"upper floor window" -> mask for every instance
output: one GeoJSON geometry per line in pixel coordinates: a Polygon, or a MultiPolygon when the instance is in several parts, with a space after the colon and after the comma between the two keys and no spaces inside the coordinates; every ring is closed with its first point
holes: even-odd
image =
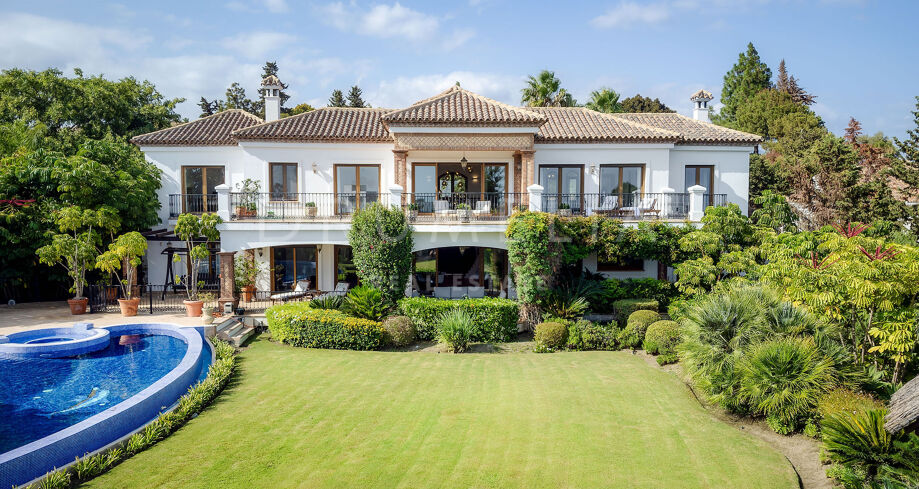
{"type": "Polygon", "coordinates": [[[600,193],[607,195],[629,196],[635,192],[643,193],[644,189],[644,164],[623,164],[621,165],[602,165],[600,169],[600,193]]]}
{"type": "Polygon", "coordinates": [[[183,166],[182,171],[182,212],[194,213],[217,212],[216,187],[224,183],[224,166],[183,166]]]}
{"type": "Polygon", "coordinates": [[[298,165],[295,163],[270,163],[269,167],[270,195],[271,200],[277,201],[282,200],[297,200],[298,185],[298,177],[297,173],[298,165]]]}
{"type": "Polygon", "coordinates": [[[700,185],[706,189],[706,205],[713,205],[714,181],[714,165],[689,165],[685,167],[685,186],[687,190],[690,186],[700,185]]]}
{"type": "Polygon", "coordinates": [[[583,182],[583,165],[540,165],[539,170],[539,178],[540,184],[544,189],[544,193],[549,194],[580,194],[583,182]]]}
{"type": "Polygon", "coordinates": [[[380,167],[375,165],[341,164],[334,167],[335,174],[336,204],[336,210],[340,213],[351,213],[370,203],[378,201],[380,189],[380,167]]]}

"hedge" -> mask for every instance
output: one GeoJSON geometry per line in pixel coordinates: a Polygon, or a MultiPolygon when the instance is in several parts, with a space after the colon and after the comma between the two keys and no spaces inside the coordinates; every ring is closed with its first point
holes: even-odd
{"type": "Polygon", "coordinates": [[[593,322],[585,320],[579,320],[569,324],[567,344],[568,349],[573,350],[615,350],[617,346],[618,326],[614,323],[605,323],[593,322]]]}
{"type": "Polygon", "coordinates": [[[617,317],[621,326],[624,326],[629,316],[636,311],[641,310],[648,310],[657,312],[659,305],[658,301],[651,299],[624,299],[622,300],[618,300],[613,303],[613,310],[617,317]]]}
{"type": "Polygon", "coordinates": [[[266,312],[268,328],[274,339],[293,346],[313,348],[358,350],[372,350],[380,348],[383,343],[384,331],[381,322],[351,317],[337,310],[315,309],[310,308],[308,303],[295,303],[272,306],[266,312]]]}
{"type": "Polygon", "coordinates": [[[399,304],[400,313],[411,318],[415,325],[418,339],[433,340],[437,338],[439,318],[446,312],[453,309],[461,309],[467,312],[473,320],[473,334],[471,340],[475,342],[498,342],[511,341],[516,338],[519,313],[519,306],[517,302],[509,299],[495,298],[462,299],[456,300],[421,297],[400,299],[399,304]]]}
{"type": "Polygon", "coordinates": [[[568,326],[562,323],[556,322],[544,322],[536,325],[534,339],[538,347],[553,350],[559,349],[565,347],[568,333],[568,326]]]}

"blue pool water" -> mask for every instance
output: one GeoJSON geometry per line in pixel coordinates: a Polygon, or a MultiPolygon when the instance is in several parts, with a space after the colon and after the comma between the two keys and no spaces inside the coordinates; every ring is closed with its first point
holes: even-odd
{"type": "MultiPolygon", "coordinates": [[[[187,344],[180,339],[165,335],[126,335],[112,337],[107,348],[89,354],[65,358],[36,358],[20,359],[0,358],[0,453],[19,447],[84,420],[138,393],[168,373],[178,365],[187,351],[187,344]]],[[[203,364],[198,377],[205,378],[210,362],[210,350],[205,348],[203,364]]]]}

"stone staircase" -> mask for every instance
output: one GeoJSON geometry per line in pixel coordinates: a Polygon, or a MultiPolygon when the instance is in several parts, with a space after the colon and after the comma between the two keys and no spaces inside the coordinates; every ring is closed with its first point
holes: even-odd
{"type": "Polygon", "coordinates": [[[255,331],[258,324],[256,318],[236,316],[228,318],[217,325],[216,332],[217,338],[231,343],[236,347],[240,347],[255,331]]]}

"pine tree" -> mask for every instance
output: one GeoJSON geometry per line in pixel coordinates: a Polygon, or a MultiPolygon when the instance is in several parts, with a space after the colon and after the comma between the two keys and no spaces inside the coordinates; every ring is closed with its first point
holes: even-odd
{"type": "MultiPolygon", "coordinates": [[[[263,68],[262,79],[272,75],[277,76],[278,70],[278,66],[276,61],[266,61],[266,62],[263,68]]],[[[281,85],[282,89],[279,91],[280,99],[281,113],[287,113],[291,109],[283,107],[290,97],[284,90],[289,86],[282,82],[281,85]]],[[[262,96],[265,96],[261,89],[259,91],[262,96]]]]}
{"type": "Polygon", "coordinates": [[[793,76],[789,76],[787,72],[784,59],[780,63],[775,85],[775,89],[781,92],[791,95],[793,101],[798,104],[807,106],[812,105],[815,101],[816,96],[810,94],[800,87],[797,79],[793,76]]]}
{"type": "Polygon", "coordinates": [[[714,115],[713,120],[716,124],[725,125],[730,125],[734,123],[737,109],[760,91],[771,87],[771,70],[760,58],[758,53],[753,44],[749,42],[746,52],[740,54],[737,62],[724,77],[724,84],[721,95],[721,101],[723,106],[718,114],[714,115]]]}
{"type": "Polygon", "coordinates": [[[789,84],[789,80],[785,64],[785,60],[783,58],[780,62],[778,69],[775,86],[776,90],[788,93],[789,84]]]}
{"type": "Polygon", "coordinates": [[[261,104],[255,102],[247,97],[245,89],[237,82],[233,82],[229,88],[225,92],[226,102],[222,105],[221,110],[232,109],[241,109],[259,116],[262,109],[261,104]]]}
{"type": "Polygon", "coordinates": [[[349,107],[360,108],[369,107],[369,104],[366,104],[362,98],[362,91],[356,84],[350,88],[349,94],[347,98],[349,107]]]}
{"type": "Polygon", "coordinates": [[[216,113],[220,110],[220,102],[217,100],[210,101],[202,96],[198,104],[201,110],[199,117],[204,117],[212,115],[216,113]]]}
{"type": "Polygon", "coordinates": [[[855,146],[858,139],[862,134],[862,127],[859,121],[853,118],[855,117],[850,117],[849,123],[844,133],[844,139],[851,145],[855,146]]]}
{"type": "Polygon", "coordinates": [[[341,90],[333,90],[331,97],[329,98],[328,105],[330,107],[346,107],[347,105],[341,90]]]}
{"type": "Polygon", "coordinates": [[[910,193],[914,195],[919,194],[919,96],[916,96],[916,110],[912,111],[915,127],[907,131],[908,137],[904,141],[894,137],[894,141],[899,154],[895,166],[896,168],[895,173],[897,177],[907,183],[910,188],[910,193]]]}

